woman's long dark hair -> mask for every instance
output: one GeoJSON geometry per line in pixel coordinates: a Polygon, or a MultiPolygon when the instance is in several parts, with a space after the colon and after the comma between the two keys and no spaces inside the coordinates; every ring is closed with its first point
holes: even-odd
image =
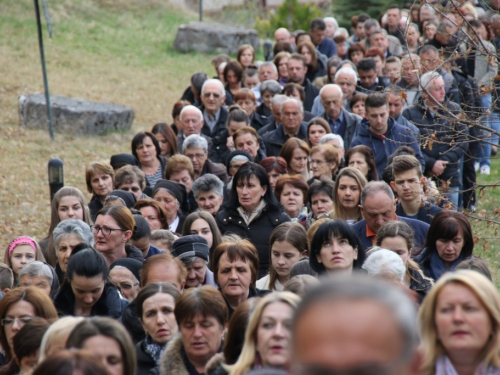
{"type": "Polygon", "coordinates": [[[240,167],[234,176],[229,198],[223,206],[228,210],[233,210],[240,205],[236,189],[239,182],[243,181],[247,181],[253,176],[257,177],[261,186],[267,188],[265,193],[262,199],[266,202],[269,209],[280,210],[280,206],[272,191],[266,171],[263,167],[258,164],[251,162],[247,162],[240,167]]]}
{"type": "Polygon", "coordinates": [[[358,258],[353,263],[353,269],[360,269],[364,262],[365,258],[365,250],[352,227],[343,220],[331,220],[322,224],[315,234],[312,241],[309,253],[309,260],[311,268],[320,274],[327,272],[323,264],[318,262],[317,257],[324,243],[334,238],[339,238],[346,239],[353,248],[357,248],[358,258]]]}
{"type": "Polygon", "coordinates": [[[375,157],[373,152],[368,146],[362,145],[358,145],[348,150],[345,155],[345,165],[349,167],[349,161],[353,154],[358,153],[362,154],[365,158],[365,160],[368,165],[370,169],[366,177],[368,182],[373,181],[378,181],[379,179],[378,173],[375,161],[375,157]]]}

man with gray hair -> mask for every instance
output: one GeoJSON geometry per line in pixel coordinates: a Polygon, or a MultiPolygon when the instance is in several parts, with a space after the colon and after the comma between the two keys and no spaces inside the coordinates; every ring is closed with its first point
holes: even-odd
{"type": "Polygon", "coordinates": [[[422,248],[425,242],[429,224],[417,220],[396,216],[396,204],[393,192],[390,186],[382,181],[370,181],[364,188],[361,194],[360,206],[364,219],[356,223],[352,226],[365,249],[374,245],[376,236],[378,232],[384,223],[395,220],[400,220],[406,222],[414,230],[415,248],[422,248]]]}
{"type": "Polygon", "coordinates": [[[204,82],[201,91],[201,97],[202,105],[199,109],[202,111],[204,123],[202,129],[202,133],[211,138],[221,134],[226,130],[226,125],[228,114],[227,109],[223,106],[226,96],[226,92],[224,86],[220,80],[216,79],[209,79],[204,82]]]}
{"type": "Polygon", "coordinates": [[[279,155],[284,144],[289,138],[294,137],[305,140],[307,135],[307,126],[305,122],[303,122],[304,114],[304,110],[300,101],[294,98],[289,98],[281,104],[281,123],[276,130],[267,133],[262,137],[266,146],[266,156],[277,156],[279,155]]]}
{"type": "Polygon", "coordinates": [[[53,297],[59,288],[59,281],[55,271],[52,267],[45,263],[40,261],[34,261],[24,266],[19,273],[19,277],[18,282],[20,287],[34,286],[40,289],[50,297],[53,297]]]}
{"type": "Polygon", "coordinates": [[[420,375],[421,358],[418,349],[417,310],[415,304],[408,296],[404,289],[386,281],[360,274],[349,276],[337,277],[332,280],[327,280],[315,288],[308,290],[294,314],[292,325],[292,371],[292,375],[331,374],[374,374],[397,375],[420,375]]]}
{"type": "Polygon", "coordinates": [[[211,173],[207,173],[194,181],[192,188],[193,194],[200,210],[209,212],[210,214],[214,216],[218,213],[223,202],[224,190],[223,192],[224,185],[218,177],[211,173]]]}
{"type": "Polygon", "coordinates": [[[460,119],[462,111],[458,104],[448,101],[445,94],[445,84],[442,76],[435,72],[428,72],[423,75],[420,81],[422,92],[422,99],[404,111],[403,116],[416,125],[420,130],[422,138],[430,141],[422,142],[421,148],[425,161],[424,175],[435,178],[439,187],[446,186],[445,195],[457,208],[458,204],[460,181],[460,171],[463,166],[463,157],[468,148],[468,127],[455,119],[460,119]],[[432,143],[432,138],[440,141],[432,143]]]}
{"type": "Polygon", "coordinates": [[[286,95],[278,94],[272,98],[271,103],[272,116],[269,117],[269,124],[265,126],[258,130],[258,135],[262,136],[268,132],[276,130],[281,123],[281,106],[285,101],[289,99],[286,95]]]}
{"type": "Polygon", "coordinates": [[[193,134],[185,139],[182,146],[182,153],[190,159],[193,165],[195,179],[207,173],[211,173],[219,177],[226,185],[228,178],[225,166],[219,163],[214,163],[208,159],[208,144],[205,138],[199,135],[193,134]]]}
{"type": "Polygon", "coordinates": [[[321,116],[323,118],[327,121],[330,126],[332,133],[340,135],[343,140],[347,149],[349,150],[353,137],[357,134],[362,118],[355,114],[349,112],[343,108],[343,93],[341,87],[336,84],[326,84],[320,91],[319,95],[325,111],[321,116]]]}
{"type": "MultiPolygon", "coordinates": [[[[393,55],[398,56],[402,55],[403,51],[401,44],[398,38],[392,35],[387,35],[384,29],[383,31],[386,39],[385,44],[388,46],[384,46],[384,52],[388,52],[386,57],[393,55]]],[[[367,36],[360,43],[364,44],[367,50],[372,47],[371,42],[371,36],[376,32],[380,32],[381,28],[379,22],[374,19],[367,19],[364,23],[365,35],[367,36]]]]}
{"type": "Polygon", "coordinates": [[[182,150],[182,145],[185,139],[189,136],[195,134],[200,135],[206,139],[210,148],[211,142],[212,144],[211,138],[201,133],[204,125],[203,113],[200,109],[192,105],[188,105],[183,107],[180,113],[179,117],[182,129],[179,129],[179,133],[177,136],[177,140],[178,150],[182,150]]]}

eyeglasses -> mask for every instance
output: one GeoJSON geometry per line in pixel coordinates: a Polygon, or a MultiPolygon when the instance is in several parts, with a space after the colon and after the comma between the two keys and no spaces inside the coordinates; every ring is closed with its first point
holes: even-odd
{"type": "Polygon", "coordinates": [[[201,159],[205,157],[205,154],[188,154],[184,155],[191,159],[195,158],[197,159],[201,159]]]}
{"type": "Polygon", "coordinates": [[[216,93],[205,93],[203,94],[204,98],[210,98],[212,95],[215,99],[219,99],[221,95],[216,93]]]}
{"type": "Polygon", "coordinates": [[[100,230],[104,236],[109,236],[114,231],[127,231],[126,229],[114,228],[110,228],[106,226],[100,227],[102,226],[94,225],[92,228],[92,232],[97,235],[100,230]]]}
{"type": "Polygon", "coordinates": [[[2,326],[11,326],[17,321],[20,326],[24,326],[26,324],[30,322],[35,319],[32,317],[24,317],[20,318],[12,319],[6,318],[1,320],[1,321],[2,326]]]}

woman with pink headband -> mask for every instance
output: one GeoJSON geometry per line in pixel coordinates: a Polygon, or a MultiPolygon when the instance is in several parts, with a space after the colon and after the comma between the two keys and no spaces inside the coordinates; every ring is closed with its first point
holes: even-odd
{"type": "Polygon", "coordinates": [[[10,242],[4,256],[4,263],[8,265],[13,271],[16,284],[17,282],[18,274],[25,265],[36,260],[45,261],[45,259],[37,242],[33,238],[26,236],[21,236],[10,242]]]}

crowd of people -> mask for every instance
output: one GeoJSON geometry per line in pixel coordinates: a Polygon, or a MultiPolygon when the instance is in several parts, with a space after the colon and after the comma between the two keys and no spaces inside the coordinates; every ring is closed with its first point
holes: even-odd
{"type": "Polygon", "coordinates": [[[496,106],[497,49],[500,45],[500,0],[488,4],[455,1],[388,7],[378,21],[362,13],[351,18],[352,30],[340,28],[333,17],[311,19],[309,30],[276,29],[274,47],[264,61],[256,61],[256,51],[249,45],[241,45],[235,60],[221,54],[212,60],[216,78],[198,71],[172,110],[173,124],[160,123],[133,136],[130,152],[111,156],[109,161],[89,161],[84,172],[90,200],[77,188],[65,186],[53,196],[47,236],[37,241],[27,232],[11,240],[0,265],[0,374],[210,375],[277,374],[404,374],[471,375],[500,374],[500,298],[486,263],[474,255],[475,242],[470,222],[462,210],[475,211],[475,173],[487,174],[499,138],[487,129],[499,130],[496,106]]]}

